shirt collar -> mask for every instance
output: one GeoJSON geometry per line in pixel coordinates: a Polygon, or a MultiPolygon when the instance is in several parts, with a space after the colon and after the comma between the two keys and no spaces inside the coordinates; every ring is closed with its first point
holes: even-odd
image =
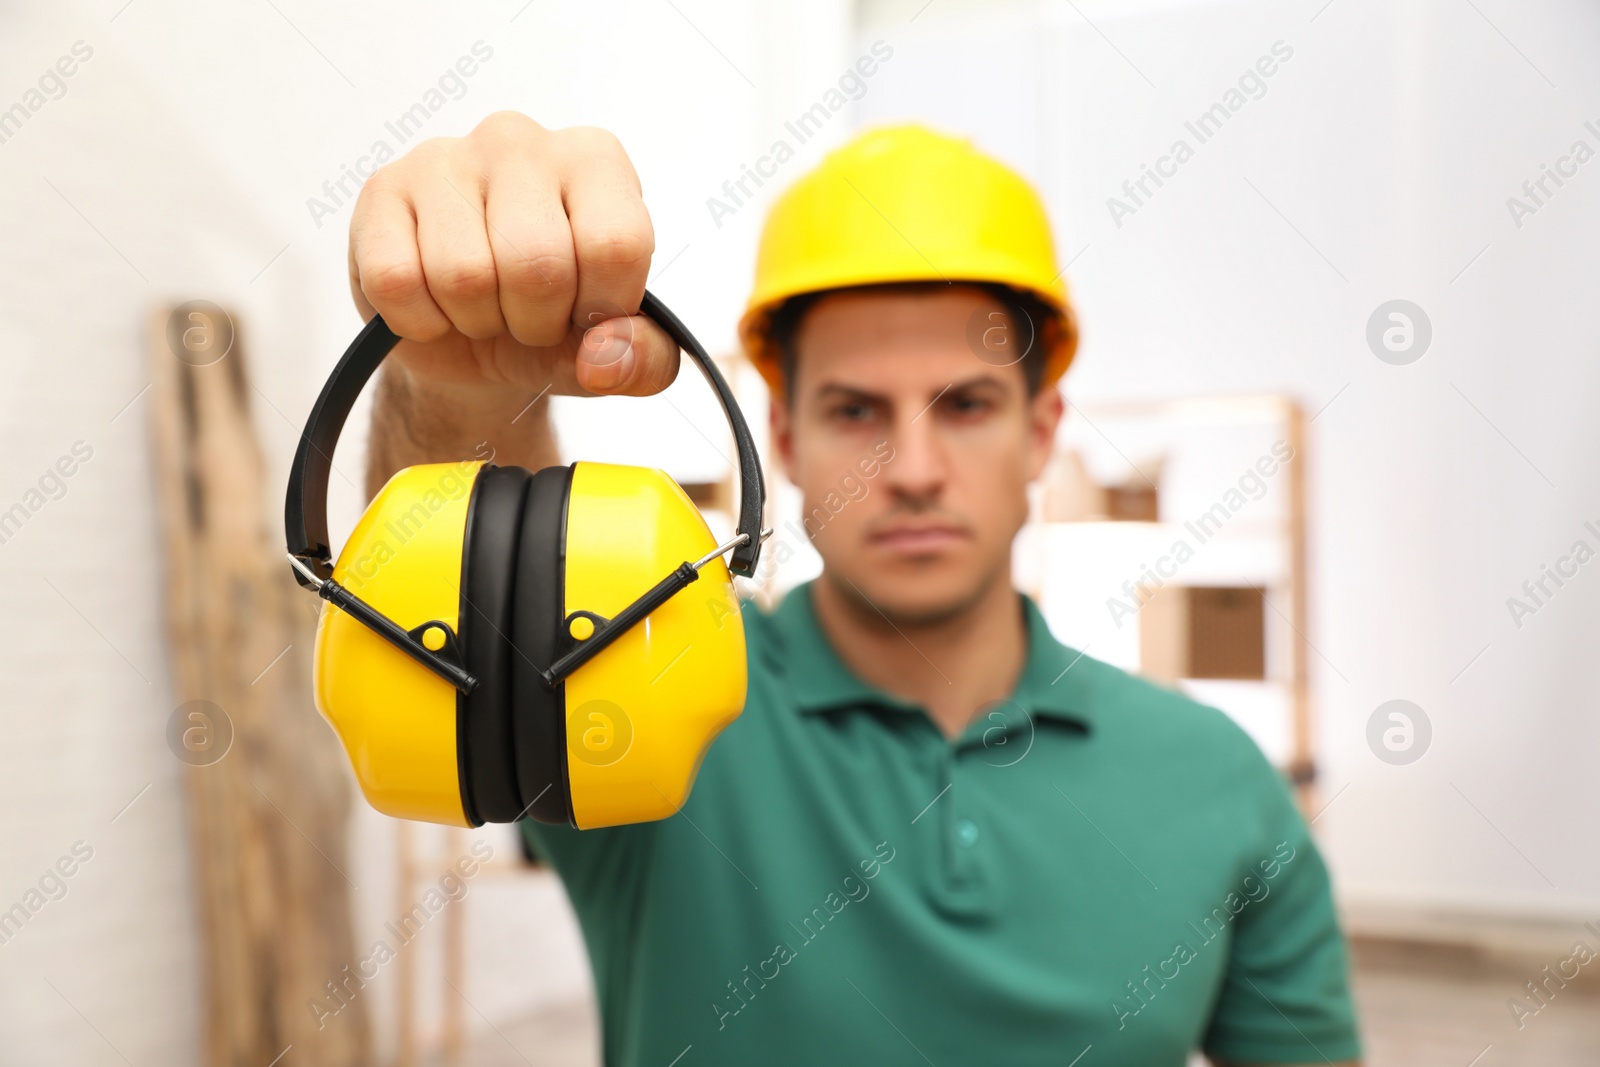
{"type": "MultiPolygon", "coordinates": [[[[782,646],[774,666],[783,672],[796,709],[806,713],[861,707],[921,713],[921,707],[882,691],[860,679],[840,660],[820,626],[812,602],[813,580],[791,589],[771,616],[782,646]]],[[[1055,640],[1033,598],[1017,593],[1025,619],[1028,644],[1026,662],[1008,703],[1034,719],[1062,723],[1088,731],[1092,730],[1098,675],[1097,662],[1055,640]]]]}

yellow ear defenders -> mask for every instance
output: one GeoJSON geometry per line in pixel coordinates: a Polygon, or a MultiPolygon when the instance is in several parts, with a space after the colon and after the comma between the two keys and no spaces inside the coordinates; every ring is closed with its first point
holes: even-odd
{"type": "Polygon", "coordinates": [[[530,818],[584,829],[665,818],[683,805],[710,742],[742,711],[747,685],[744,634],[731,575],[753,576],[761,545],[765,490],[754,442],[725,380],[695,337],[648,291],[641,307],[696,363],[718,396],[737,443],[741,493],[737,536],[720,546],[683,490],[659,469],[582,462],[536,471],[475,461],[421,465],[398,471],[374,498],[333,563],[325,514],[332,453],[356,396],[399,339],[378,316],[368,323],[340,359],[311,412],[290,473],[285,516],[289,557],[299,582],[325,600],[317,631],[314,670],[317,707],[339,735],[369,804],[392,816],[463,826],[530,818]]]}

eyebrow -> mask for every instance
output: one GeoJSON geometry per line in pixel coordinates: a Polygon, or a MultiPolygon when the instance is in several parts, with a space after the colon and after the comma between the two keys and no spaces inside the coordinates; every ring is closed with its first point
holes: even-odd
{"type": "MultiPolygon", "coordinates": [[[[818,387],[816,397],[821,400],[825,400],[836,394],[842,397],[883,405],[889,401],[889,397],[857,387],[835,382],[827,382],[818,387]]],[[[929,403],[953,392],[980,388],[990,388],[1005,391],[1006,385],[991,374],[981,374],[974,377],[952,382],[940,389],[929,403]]]]}

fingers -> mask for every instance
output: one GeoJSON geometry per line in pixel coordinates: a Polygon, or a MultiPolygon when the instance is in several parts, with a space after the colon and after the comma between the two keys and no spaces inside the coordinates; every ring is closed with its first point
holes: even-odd
{"type": "Polygon", "coordinates": [[[560,146],[562,191],[578,266],[578,283],[572,321],[588,328],[615,316],[636,313],[642,298],[654,245],[653,230],[631,162],[615,137],[604,130],[582,127],[560,131],[560,146]]]}
{"type": "Polygon", "coordinates": [[[500,312],[498,263],[489,241],[485,215],[484,181],[461,153],[440,148],[425,179],[414,183],[411,193],[417,220],[417,240],[428,290],[458,331],[472,339],[489,339],[504,333],[507,325],[500,312]]]}
{"type": "Polygon", "coordinates": [[[452,322],[432,297],[425,280],[413,210],[403,188],[381,177],[381,171],[364,186],[352,219],[349,264],[352,293],[364,319],[378,312],[399,336],[429,342],[449,332],[452,322]]]}
{"type": "MultiPolygon", "coordinates": [[[[456,351],[460,340],[497,341],[492,350],[509,354],[517,347],[547,350],[526,357],[564,361],[563,373],[589,392],[641,395],[658,391],[674,381],[678,367],[677,347],[656,324],[638,315],[654,247],[653,229],[634,168],[616,137],[602,130],[582,127],[550,132],[525,116],[504,112],[486,118],[467,138],[428,140],[367,180],[351,222],[350,269],[353,294],[364,313],[380,312],[394,331],[409,340],[456,351]]],[[[485,379],[500,375],[483,364],[485,379]]]]}
{"type": "Polygon", "coordinates": [[[486,210],[489,240],[499,277],[499,308],[510,332],[523,345],[548,346],[559,344],[568,337],[578,284],[578,269],[570,227],[562,203],[559,176],[549,168],[532,165],[527,148],[515,148],[491,164],[486,210]]]}
{"type": "Polygon", "coordinates": [[[578,349],[575,368],[578,384],[592,393],[643,396],[662,391],[674,382],[680,366],[678,347],[656,323],[641,314],[609,319],[585,331],[578,349]]]}

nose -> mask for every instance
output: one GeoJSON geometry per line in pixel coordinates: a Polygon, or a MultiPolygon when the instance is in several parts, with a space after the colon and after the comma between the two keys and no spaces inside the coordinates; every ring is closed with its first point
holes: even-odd
{"type": "Polygon", "coordinates": [[[885,463],[886,486],[892,494],[903,501],[926,506],[937,501],[948,478],[948,459],[947,446],[938,432],[938,422],[930,403],[918,410],[910,410],[902,417],[897,413],[889,441],[894,457],[885,463]]]}

